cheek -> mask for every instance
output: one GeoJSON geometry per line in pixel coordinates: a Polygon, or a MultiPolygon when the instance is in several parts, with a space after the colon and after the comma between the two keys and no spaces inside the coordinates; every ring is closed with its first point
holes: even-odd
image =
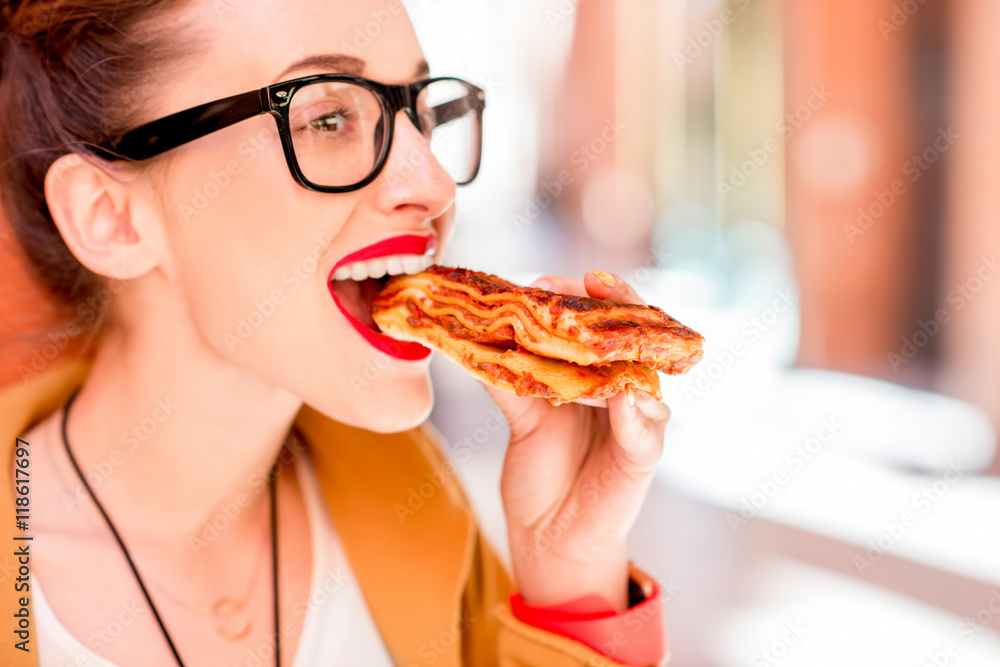
{"type": "Polygon", "coordinates": [[[277,201],[271,196],[293,184],[284,160],[279,137],[274,121],[270,117],[261,116],[205,137],[181,149],[182,153],[171,162],[168,175],[172,206],[183,227],[198,227],[213,223],[221,215],[253,215],[258,218],[272,211],[277,201]]]}
{"type": "Polygon", "coordinates": [[[291,181],[278,142],[253,144],[253,136],[265,137],[257,128],[236,144],[208,144],[186,154],[171,167],[168,205],[174,208],[167,225],[171,254],[170,271],[192,325],[206,345],[220,357],[287,390],[331,418],[374,431],[391,432],[411,428],[425,419],[433,402],[426,362],[403,362],[389,358],[362,339],[335,307],[325,282],[334,260],[349,251],[336,237],[358,203],[358,196],[310,193],[291,181]],[[232,164],[243,152],[243,161],[232,164]]]}
{"type": "Polygon", "coordinates": [[[168,232],[174,276],[188,302],[192,317],[208,342],[216,347],[240,328],[245,340],[247,325],[255,331],[265,329],[264,325],[289,318],[302,301],[300,292],[325,283],[319,273],[330,240],[346,216],[342,201],[323,202],[295,184],[288,174],[273,122],[263,117],[247,123],[247,131],[239,133],[220,132],[196,143],[171,166],[168,203],[168,232]]]}

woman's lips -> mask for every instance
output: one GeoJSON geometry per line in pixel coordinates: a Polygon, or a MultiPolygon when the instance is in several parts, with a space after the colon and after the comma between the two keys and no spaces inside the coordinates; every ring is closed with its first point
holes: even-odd
{"type": "Polygon", "coordinates": [[[354,252],[339,260],[331,270],[327,282],[330,293],[339,310],[361,336],[371,345],[380,351],[395,358],[414,361],[426,358],[431,353],[430,349],[417,343],[396,340],[373,329],[374,325],[369,312],[365,312],[370,306],[375,294],[365,294],[377,284],[373,280],[359,281],[336,281],[344,284],[341,289],[351,290],[352,301],[360,306],[359,310],[367,322],[362,321],[356,317],[345,307],[334,288],[333,272],[342,265],[393,255],[421,255],[434,248],[435,236],[404,235],[385,239],[354,252]]]}
{"type": "Polygon", "coordinates": [[[335,264],[333,270],[345,264],[398,254],[409,254],[422,255],[436,247],[436,236],[404,235],[388,238],[358,250],[344,257],[335,264]]]}

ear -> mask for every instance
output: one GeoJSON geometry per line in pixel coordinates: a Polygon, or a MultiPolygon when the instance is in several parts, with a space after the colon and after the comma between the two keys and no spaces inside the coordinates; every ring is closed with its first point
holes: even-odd
{"type": "Polygon", "coordinates": [[[136,194],[130,184],[119,181],[98,165],[75,154],[68,154],[57,159],[47,172],[44,185],[46,199],[53,219],[68,247],[82,264],[91,271],[102,276],[127,279],[143,275],[158,264],[158,255],[151,228],[143,229],[142,221],[134,218],[133,213],[144,208],[133,201],[136,194]]]}

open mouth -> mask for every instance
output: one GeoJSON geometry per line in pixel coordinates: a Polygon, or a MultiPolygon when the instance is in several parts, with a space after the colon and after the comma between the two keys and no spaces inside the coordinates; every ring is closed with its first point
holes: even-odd
{"type": "Polygon", "coordinates": [[[340,311],[365,340],[375,348],[393,357],[406,360],[422,360],[430,354],[430,349],[417,343],[400,341],[382,334],[372,318],[371,311],[373,301],[391,275],[420,273],[432,264],[435,245],[435,236],[406,235],[386,239],[361,249],[344,257],[334,266],[328,279],[328,284],[332,298],[340,311]]]}

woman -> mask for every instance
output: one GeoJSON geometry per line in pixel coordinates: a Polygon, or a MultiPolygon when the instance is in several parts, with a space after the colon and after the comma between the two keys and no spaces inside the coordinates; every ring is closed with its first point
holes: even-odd
{"type": "MultiPolygon", "coordinates": [[[[14,543],[31,571],[21,588],[4,584],[4,664],[194,665],[419,664],[649,664],[662,656],[656,586],[627,562],[624,545],[659,456],[668,409],[647,395],[617,396],[601,406],[561,406],[489,390],[512,426],[501,486],[513,562],[513,582],[477,532],[462,494],[424,426],[432,404],[426,349],[392,341],[373,330],[368,307],[381,272],[418,271],[444,250],[453,229],[455,183],[472,179],[478,166],[479,90],[458,80],[428,83],[428,71],[411,26],[399,3],[314,0],[105,0],[39,1],[4,4],[0,136],[4,211],[39,275],[67,307],[66,335],[99,334],[92,361],[52,367],[2,394],[0,433],[10,454],[0,511],[31,507],[14,543]],[[431,479],[434,488],[416,508],[398,509],[410,490],[431,479]]],[[[582,282],[548,276],[553,290],[636,302],[633,290],[612,276],[591,271],[582,282]]]]}

